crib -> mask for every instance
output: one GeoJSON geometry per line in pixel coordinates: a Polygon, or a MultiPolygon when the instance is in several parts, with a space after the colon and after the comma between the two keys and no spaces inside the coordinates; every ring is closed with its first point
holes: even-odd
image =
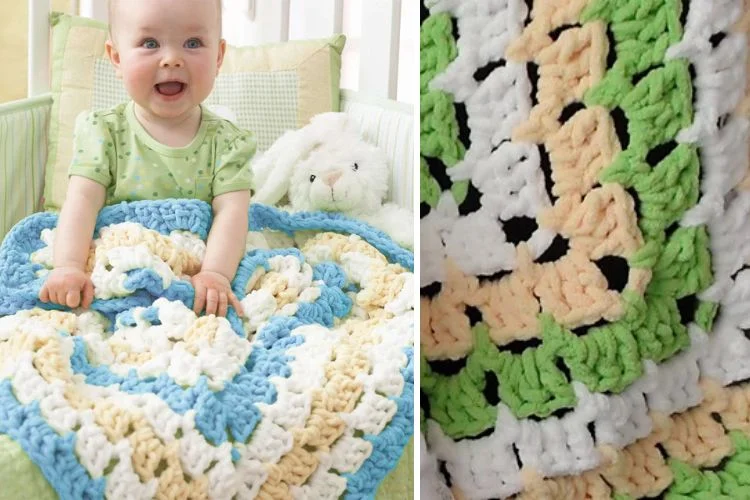
{"type": "MultiPolygon", "coordinates": [[[[414,102],[416,94],[416,81],[412,86],[410,77],[416,78],[416,70],[408,66],[417,64],[416,40],[401,36],[403,20],[411,14],[416,26],[416,14],[399,0],[252,0],[248,1],[224,0],[224,36],[231,45],[279,43],[296,40],[325,37],[342,32],[348,36],[351,45],[367,56],[360,59],[345,51],[342,62],[340,109],[354,119],[367,139],[387,152],[391,169],[390,200],[412,211],[415,207],[414,187],[416,183],[414,102]],[[352,8],[361,14],[361,19],[350,20],[352,8]]],[[[28,98],[0,105],[0,162],[7,167],[0,172],[0,242],[17,221],[42,210],[49,137],[48,132],[53,105],[50,76],[50,32],[49,28],[50,0],[28,0],[28,98]]],[[[413,498],[412,449],[411,443],[405,450],[398,467],[391,472],[379,489],[379,498],[413,498]]],[[[106,22],[107,10],[104,0],[71,0],[69,13],[106,22]]]]}

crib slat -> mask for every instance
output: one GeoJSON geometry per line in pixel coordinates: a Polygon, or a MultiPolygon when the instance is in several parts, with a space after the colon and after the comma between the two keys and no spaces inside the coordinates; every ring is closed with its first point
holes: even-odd
{"type": "Polygon", "coordinates": [[[50,10],[50,0],[28,0],[28,31],[29,35],[28,50],[27,91],[27,97],[34,97],[48,92],[50,87],[49,76],[49,59],[50,55],[49,44],[49,23],[48,18],[50,10]]]}
{"type": "Polygon", "coordinates": [[[258,37],[259,43],[270,43],[283,42],[289,40],[289,0],[255,0],[255,21],[258,31],[258,37]]]}
{"type": "Polygon", "coordinates": [[[342,32],[343,16],[343,0],[317,0],[313,2],[305,0],[302,4],[303,9],[302,14],[304,21],[304,26],[302,37],[306,39],[327,37],[333,34],[342,32]]]}
{"type": "Polygon", "coordinates": [[[108,13],[107,2],[100,0],[80,0],[79,8],[80,10],[80,15],[98,20],[104,22],[108,22],[108,13]]]}
{"type": "Polygon", "coordinates": [[[395,99],[398,79],[398,56],[400,29],[401,0],[366,0],[362,6],[362,33],[360,57],[359,86],[360,91],[380,97],[395,99]]]}

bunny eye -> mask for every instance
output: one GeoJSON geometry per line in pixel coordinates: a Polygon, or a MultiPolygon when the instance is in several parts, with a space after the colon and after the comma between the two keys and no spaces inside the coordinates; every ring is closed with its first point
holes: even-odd
{"type": "Polygon", "coordinates": [[[315,175],[311,175],[309,179],[311,183],[315,181],[314,180],[316,179],[316,176],[315,175]]]}
{"type": "Polygon", "coordinates": [[[360,168],[359,167],[357,163],[355,162],[353,165],[353,170],[356,171],[360,168]]]}

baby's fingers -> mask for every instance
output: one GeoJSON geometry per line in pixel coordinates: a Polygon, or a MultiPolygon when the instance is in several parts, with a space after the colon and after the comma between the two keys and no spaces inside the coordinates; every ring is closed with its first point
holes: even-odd
{"type": "Polygon", "coordinates": [[[82,307],[87,310],[93,302],[94,294],[94,290],[93,283],[89,280],[87,280],[84,285],[83,292],[83,298],[82,307]]]}
{"type": "Polygon", "coordinates": [[[206,288],[200,284],[195,285],[195,297],[193,310],[196,314],[200,314],[206,304],[206,288]]]}
{"type": "Polygon", "coordinates": [[[230,292],[228,294],[229,300],[232,306],[240,317],[244,316],[242,305],[241,303],[234,293],[230,292]]]}
{"type": "Polygon", "coordinates": [[[64,304],[71,308],[75,308],[80,304],[81,294],[81,290],[73,288],[68,290],[66,294],[64,304]]]}
{"type": "Polygon", "coordinates": [[[228,306],[228,302],[227,293],[222,291],[218,293],[219,297],[219,302],[217,315],[220,316],[225,317],[227,313],[228,306]]]}
{"type": "Polygon", "coordinates": [[[219,294],[217,290],[212,288],[209,288],[206,293],[206,315],[217,314],[218,309],[219,305],[219,294]]]}
{"type": "Polygon", "coordinates": [[[67,289],[60,286],[55,286],[51,292],[52,302],[60,305],[65,306],[67,301],[66,298],[67,293],[67,289]]]}
{"type": "Polygon", "coordinates": [[[47,283],[45,282],[42,287],[39,293],[39,300],[45,303],[49,302],[50,298],[49,289],[48,291],[47,283]]]}

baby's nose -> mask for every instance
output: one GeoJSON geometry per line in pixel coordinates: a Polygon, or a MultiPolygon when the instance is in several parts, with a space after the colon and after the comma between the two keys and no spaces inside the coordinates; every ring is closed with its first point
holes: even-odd
{"type": "Polygon", "coordinates": [[[182,67],[183,64],[181,58],[177,55],[172,53],[168,53],[164,55],[161,61],[161,68],[175,67],[177,68],[182,67]]]}
{"type": "Polygon", "coordinates": [[[340,171],[335,171],[330,173],[325,176],[325,182],[327,185],[332,187],[339,178],[341,178],[342,174],[340,171]]]}

